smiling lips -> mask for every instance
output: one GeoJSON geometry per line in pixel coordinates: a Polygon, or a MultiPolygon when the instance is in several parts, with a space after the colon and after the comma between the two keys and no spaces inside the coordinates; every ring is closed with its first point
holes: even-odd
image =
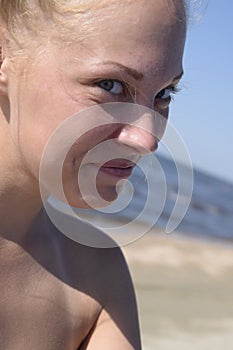
{"type": "Polygon", "coordinates": [[[115,177],[125,179],[123,178],[128,178],[131,174],[136,164],[134,162],[123,159],[116,159],[118,160],[114,160],[107,162],[102,166],[101,167],[99,171],[108,175],[114,176],[115,177]]]}

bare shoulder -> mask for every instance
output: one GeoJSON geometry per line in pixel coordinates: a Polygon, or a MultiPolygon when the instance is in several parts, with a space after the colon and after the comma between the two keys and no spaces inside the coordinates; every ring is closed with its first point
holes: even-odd
{"type": "MultiPolygon", "coordinates": [[[[63,235],[58,235],[59,248],[63,261],[63,266],[65,270],[64,283],[70,285],[80,296],[80,292],[87,298],[92,300],[94,306],[91,310],[95,309],[88,334],[79,349],[95,349],[95,350],[108,348],[115,349],[141,349],[136,300],[134,290],[128,267],[123,254],[119,247],[109,248],[96,248],[83,245],[69,239],[63,235]]],[[[82,234],[85,235],[85,228],[82,226],[82,234]]]]}
{"type": "Polygon", "coordinates": [[[102,296],[103,307],[94,325],[79,350],[92,350],[109,349],[116,350],[120,349],[124,350],[141,349],[140,334],[138,320],[137,308],[134,289],[128,269],[127,265],[119,247],[108,251],[103,260],[104,264],[101,266],[103,279],[101,280],[102,286],[101,292],[102,296]]]}

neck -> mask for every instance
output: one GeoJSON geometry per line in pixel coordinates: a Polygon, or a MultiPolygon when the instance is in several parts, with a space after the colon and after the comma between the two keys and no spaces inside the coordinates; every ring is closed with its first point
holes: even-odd
{"type": "Polygon", "coordinates": [[[7,239],[14,240],[20,239],[27,234],[28,231],[33,222],[40,211],[42,206],[41,200],[37,197],[30,194],[30,190],[21,184],[4,184],[4,188],[1,182],[0,187],[0,236],[1,236],[7,239]]]}
{"type": "Polygon", "coordinates": [[[27,173],[19,163],[14,156],[9,141],[4,144],[2,138],[0,142],[0,150],[4,150],[4,152],[0,152],[0,228],[0,238],[2,238],[19,242],[24,239],[32,224],[42,207],[42,203],[40,195],[39,184],[37,180],[32,175],[27,173]]]}

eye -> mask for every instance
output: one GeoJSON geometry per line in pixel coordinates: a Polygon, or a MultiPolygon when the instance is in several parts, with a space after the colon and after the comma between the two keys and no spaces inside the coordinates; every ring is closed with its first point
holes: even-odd
{"type": "Polygon", "coordinates": [[[124,88],[122,83],[116,80],[103,80],[95,84],[97,85],[102,89],[113,94],[118,95],[123,94],[124,92],[124,88]]]}
{"type": "Polygon", "coordinates": [[[172,98],[172,94],[174,94],[180,91],[179,90],[176,86],[170,86],[172,87],[168,87],[163,89],[157,94],[155,99],[167,100],[172,98]]]}
{"type": "Polygon", "coordinates": [[[176,88],[173,87],[168,87],[170,88],[166,88],[162,90],[157,94],[155,98],[157,99],[168,100],[166,99],[171,98],[171,94],[174,93],[174,89],[176,88]]]}
{"type": "Polygon", "coordinates": [[[155,96],[154,101],[154,108],[157,110],[167,110],[169,107],[170,102],[173,100],[173,95],[180,91],[180,88],[176,85],[171,85],[163,89],[155,96]]]}

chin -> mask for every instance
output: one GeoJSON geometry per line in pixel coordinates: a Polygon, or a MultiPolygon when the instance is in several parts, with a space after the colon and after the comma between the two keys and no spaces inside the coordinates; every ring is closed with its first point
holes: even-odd
{"type": "Polygon", "coordinates": [[[97,188],[97,191],[96,195],[91,193],[83,193],[81,194],[76,188],[75,190],[71,188],[64,191],[65,195],[65,200],[61,198],[58,198],[70,206],[75,208],[84,209],[94,209],[103,208],[109,205],[117,199],[119,194],[117,193],[116,186],[102,186],[97,188]]]}
{"type": "Polygon", "coordinates": [[[113,187],[102,187],[98,189],[99,194],[101,198],[105,201],[109,203],[109,205],[113,202],[118,198],[118,194],[116,188],[116,186],[111,186],[113,187]]]}

